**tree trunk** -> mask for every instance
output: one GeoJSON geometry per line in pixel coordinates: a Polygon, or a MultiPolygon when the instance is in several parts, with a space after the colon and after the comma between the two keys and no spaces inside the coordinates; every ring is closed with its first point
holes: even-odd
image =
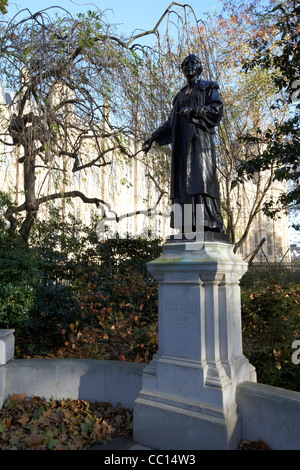
{"type": "Polygon", "coordinates": [[[26,216],[20,230],[21,235],[24,241],[27,242],[30,234],[31,229],[37,217],[37,213],[39,208],[39,204],[35,194],[35,158],[30,151],[25,150],[24,165],[24,178],[25,200],[25,204],[26,216]]]}

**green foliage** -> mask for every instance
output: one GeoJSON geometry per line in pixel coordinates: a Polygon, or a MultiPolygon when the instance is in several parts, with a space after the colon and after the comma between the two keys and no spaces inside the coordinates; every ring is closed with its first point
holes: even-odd
{"type": "Polygon", "coordinates": [[[241,287],[245,289],[250,288],[254,291],[256,289],[272,287],[279,285],[282,287],[287,287],[291,284],[300,284],[300,270],[295,268],[287,268],[280,264],[270,264],[266,263],[258,266],[249,267],[248,271],[245,273],[240,282],[241,287]]]}
{"type": "Polygon", "coordinates": [[[255,289],[242,289],[242,310],[244,354],[256,368],[259,382],[290,389],[300,391],[300,376],[298,367],[292,361],[293,350],[292,345],[293,341],[300,338],[299,320],[300,310],[300,285],[294,284],[284,286],[274,285],[266,287],[255,287],[255,289]]]}
{"type": "Polygon", "coordinates": [[[161,252],[160,240],[145,240],[141,238],[132,239],[128,236],[125,238],[121,238],[117,235],[116,239],[109,239],[99,244],[98,249],[98,254],[102,268],[107,270],[110,273],[118,273],[126,271],[129,267],[133,268],[147,276],[147,271],[145,263],[158,257],[161,252]]]}
{"type": "Polygon", "coordinates": [[[37,260],[35,252],[27,247],[19,237],[13,237],[8,234],[0,233],[0,249],[1,253],[0,260],[0,283],[3,284],[7,282],[11,282],[21,284],[23,285],[34,282],[38,278],[37,260]]]}
{"type": "Polygon", "coordinates": [[[0,284],[0,328],[14,328],[17,334],[21,334],[23,329],[30,321],[30,313],[35,301],[35,293],[32,287],[22,284],[18,285],[13,283],[7,283],[3,284],[0,284]]]}
{"type": "Polygon", "coordinates": [[[0,0],[0,10],[2,14],[6,14],[7,12],[7,8],[6,8],[8,5],[8,0],[0,0]]]}
{"type": "Polygon", "coordinates": [[[70,282],[76,278],[78,270],[82,263],[87,262],[89,254],[87,248],[86,231],[91,230],[73,217],[69,216],[66,222],[60,213],[57,209],[53,208],[49,212],[49,218],[45,221],[38,221],[33,228],[30,238],[30,243],[38,254],[39,268],[43,281],[56,283],[63,282],[70,282]]]}
{"type": "Polygon", "coordinates": [[[100,241],[96,235],[97,217],[89,227],[70,215],[64,220],[58,210],[51,208],[48,221],[38,221],[34,227],[31,234],[30,243],[38,253],[39,267],[44,279],[54,282],[67,282],[75,287],[77,281],[84,274],[90,275],[101,266],[101,274],[110,275],[124,271],[130,266],[147,276],[145,263],[157,257],[161,251],[160,240],[145,240],[141,238],[133,239],[129,237],[122,238],[117,234],[116,238],[100,241]]]}
{"type": "Polygon", "coordinates": [[[49,282],[46,284],[37,284],[35,287],[35,301],[30,310],[30,318],[22,332],[17,336],[17,342],[18,354],[31,355],[46,355],[51,354],[59,348],[63,346],[68,336],[62,332],[67,331],[71,323],[80,317],[80,311],[76,296],[72,288],[60,284],[56,285],[49,282]]]}
{"type": "Polygon", "coordinates": [[[21,334],[22,329],[30,322],[30,313],[35,301],[35,293],[34,286],[38,276],[37,266],[35,253],[26,246],[20,238],[11,236],[4,232],[0,232],[0,328],[14,328],[16,331],[16,335],[21,334]]]}
{"type": "Polygon", "coordinates": [[[275,265],[266,264],[250,268],[241,280],[242,302],[243,346],[245,355],[256,368],[259,382],[288,389],[300,391],[300,384],[299,367],[292,362],[293,351],[292,346],[293,341],[300,338],[299,322],[300,308],[299,296],[300,290],[300,272],[296,269],[288,269],[279,264],[275,265]]]}

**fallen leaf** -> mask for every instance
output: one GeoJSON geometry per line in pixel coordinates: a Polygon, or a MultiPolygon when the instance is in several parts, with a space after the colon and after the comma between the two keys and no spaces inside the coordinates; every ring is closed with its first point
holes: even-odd
{"type": "Polygon", "coordinates": [[[48,450],[52,450],[57,446],[59,445],[59,441],[60,440],[51,438],[49,441],[47,446],[48,450]]]}
{"type": "Polygon", "coordinates": [[[23,402],[25,398],[26,394],[15,394],[13,393],[11,397],[11,401],[14,402],[23,402]]]}
{"type": "Polygon", "coordinates": [[[23,426],[24,426],[28,423],[29,419],[29,416],[27,414],[23,414],[17,421],[19,423],[23,426]]]}
{"type": "Polygon", "coordinates": [[[102,430],[101,423],[97,421],[92,432],[90,436],[93,441],[98,442],[102,439],[102,430]]]}
{"type": "Polygon", "coordinates": [[[5,425],[6,429],[9,429],[11,425],[12,417],[7,417],[9,418],[4,418],[3,421],[5,425]]]}

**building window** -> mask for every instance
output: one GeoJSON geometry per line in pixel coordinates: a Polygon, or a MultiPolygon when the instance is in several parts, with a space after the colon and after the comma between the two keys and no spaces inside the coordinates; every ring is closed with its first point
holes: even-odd
{"type": "Polygon", "coordinates": [[[270,234],[268,234],[266,238],[267,238],[267,253],[269,256],[273,256],[273,246],[272,235],[270,234]]]}

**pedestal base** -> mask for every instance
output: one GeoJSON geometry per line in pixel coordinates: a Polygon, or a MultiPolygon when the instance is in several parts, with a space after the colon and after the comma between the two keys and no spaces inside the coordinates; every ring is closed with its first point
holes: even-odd
{"type": "Polygon", "coordinates": [[[136,402],[134,411],[135,415],[134,424],[134,440],[150,448],[162,450],[236,450],[240,444],[242,432],[241,418],[237,412],[233,412],[225,418],[212,413],[212,410],[193,409],[193,407],[182,407],[182,403],[174,402],[153,401],[153,396],[148,396],[141,394],[136,402]]]}
{"type": "Polygon", "coordinates": [[[159,351],[144,371],[142,389],[135,403],[134,414],[134,440],[147,447],[166,450],[171,449],[237,449],[241,438],[241,420],[236,406],[235,391],[238,383],[255,379],[252,367],[242,353],[241,321],[239,280],[248,266],[233,254],[233,246],[227,242],[205,241],[203,243],[189,242],[165,243],[162,256],[148,265],[149,270],[159,282],[159,351]]]}

